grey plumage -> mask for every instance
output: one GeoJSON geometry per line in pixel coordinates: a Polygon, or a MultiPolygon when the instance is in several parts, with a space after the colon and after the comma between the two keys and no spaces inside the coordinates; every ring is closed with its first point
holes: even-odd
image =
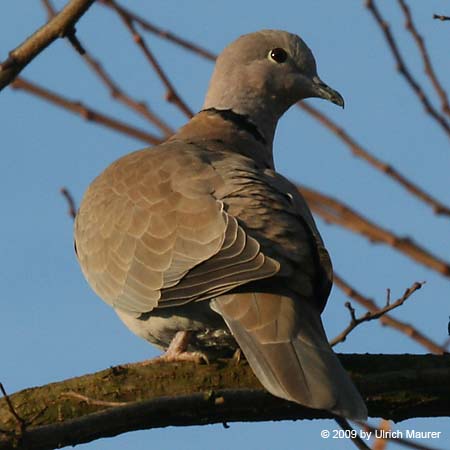
{"type": "Polygon", "coordinates": [[[78,257],[85,277],[99,296],[113,307],[128,327],[139,335],[165,350],[177,331],[192,331],[191,350],[233,349],[238,343],[260,381],[273,394],[311,407],[325,409],[352,418],[365,418],[368,412],[359,394],[328,344],[320,317],[330,291],[332,279],[331,262],[307,205],[294,186],[273,169],[272,143],[277,121],[288,107],[305,97],[318,96],[343,106],[342,97],[319,80],[313,55],[300,38],[286,32],[268,30],[241,37],[227,48],[218,59],[203,110],[164,144],[129,154],[112,164],[91,184],[84,197],[75,223],[75,238],[78,257]],[[275,48],[277,60],[271,55],[275,48]]]}

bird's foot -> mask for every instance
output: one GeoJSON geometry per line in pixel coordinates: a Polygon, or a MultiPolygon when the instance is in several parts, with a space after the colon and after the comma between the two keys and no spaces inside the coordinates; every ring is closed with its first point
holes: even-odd
{"type": "Polygon", "coordinates": [[[233,362],[234,360],[235,365],[239,365],[242,359],[242,350],[238,347],[235,351],[232,357],[233,362]]]}
{"type": "Polygon", "coordinates": [[[204,363],[209,364],[208,357],[204,353],[197,351],[191,352],[183,351],[185,352],[169,353],[167,352],[159,357],[155,358],[157,361],[166,362],[182,362],[184,361],[193,362],[197,364],[204,363]]]}
{"type": "Polygon", "coordinates": [[[182,362],[187,361],[194,362],[198,364],[203,363],[209,364],[208,357],[203,353],[199,351],[188,352],[187,349],[190,334],[189,331],[178,331],[175,335],[165,353],[158,357],[139,363],[142,366],[167,362],[182,362]]]}

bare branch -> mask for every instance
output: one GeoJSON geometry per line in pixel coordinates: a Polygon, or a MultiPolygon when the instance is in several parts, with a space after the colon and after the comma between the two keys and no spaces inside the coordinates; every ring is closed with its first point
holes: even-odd
{"type": "MultiPolygon", "coordinates": [[[[75,28],[72,28],[65,36],[68,40],[74,49],[81,55],[85,54],[85,49],[75,34],[75,28]]],[[[41,0],[47,12],[48,20],[52,20],[57,14],[52,5],[50,0],[41,0]]]]}
{"type": "Polygon", "coordinates": [[[166,95],[166,100],[175,105],[189,118],[193,117],[193,112],[182,99],[157,60],[151,51],[143,38],[134,25],[133,20],[120,8],[118,6],[114,0],[107,0],[110,5],[115,9],[129,31],[132,35],[133,39],[140,48],[167,90],[166,95]]]}
{"type": "Polygon", "coordinates": [[[397,0],[403,12],[406,20],[405,27],[410,32],[414,39],[421,55],[424,65],[424,69],[441,101],[441,105],[442,111],[448,115],[450,115],[450,106],[448,100],[447,94],[438,79],[434,70],[423,38],[419,33],[413,21],[410,9],[404,0],[397,0]]]}
{"type": "Polygon", "coordinates": [[[41,0],[41,2],[43,5],[47,13],[48,20],[50,21],[57,13],[54,8],[50,0],[41,0]]]}
{"type": "Polygon", "coordinates": [[[400,237],[376,224],[372,222],[348,206],[338,200],[303,185],[298,185],[300,191],[307,201],[312,210],[323,218],[326,222],[330,223],[337,224],[354,232],[363,235],[372,242],[379,243],[383,243],[390,246],[414,260],[434,270],[447,277],[450,277],[450,264],[430,252],[408,237],[400,237]]]}
{"type": "MultiPolygon", "coordinates": [[[[385,450],[388,442],[388,440],[384,438],[380,437],[376,437],[374,442],[373,445],[372,450],[385,450]]],[[[390,422],[384,419],[380,419],[380,424],[378,428],[380,430],[386,431],[390,431],[391,427],[390,422]]]]}
{"type": "Polygon", "coordinates": [[[349,309],[351,317],[350,323],[340,334],[330,341],[330,345],[334,346],[340,342],[344,342],[349,334],[358,326],[365,322],[381,318],[383,316],[388,312],[402,305],[412,294],[423,286],[424,282],[416,282],[404,292],[403,296],[398,299],[393,303],[387,301],[386,306],[375,311],[368,312],[362,316],[358,317],[355,316],[355,311],[349,302],[346,302],[345,306],[349,309]]]}
{"type": "Polygon", "coordinates": [[[308,103],[304,102],[298,102],[297,106],[312,116],[332,132],[346,144],[354,156],[361,158],[371,166],[383,173],[398,183],[415,197],[432,207],[435,213],[443,215],[450,216],[450,208],[424,191],[421,187],[409,180],[395,168],[387,163],[377,158],[353,139],[343,128],[339,126],[323,113],[308,103]]]}
{"type": "MultiPolygon", "coordinates": [[[[350,438],[351,440],[358,449],[363,450],[370,450],[370,449],[364,442],[358,434],[357,433],[355,437],[351,434],[350,433],[350,438]]],[[[344,431],[347,430],[354,433],[354,429],[351,427],[349,423],[345,418],[337,416],[335,420],[337,423],[344,431]]]]}
{"type": "Polygon", "coordinates": [[[176,35],[170,31],[162,29],[151,23],[147,20],[120,5],[115,2],[114,6],[109,0],[99,0],[99,3],[112,9],[119,10],[133,21],[137,23],[145,30],[171,42],[178,45],[211,61],[215,61],[216,55],[202,47],[176,35]]]}
{"type": "Polygon", "coordinates": [[[450,21],[450,16],[441,15],[435,14],[433,14],[433,19],[436,19],[442,21],[450,21]]]}
{"type": "MultiPolygon", "coordinates": [[[[380,322],[397,330],[408,336],[415,341],[433,353],[442,355],[446,353],[445,346],[440,346],[415,328],[409,324],[400,321],[387,314],[380,316],[380,322]]],[[[348,296],[363,306],[372,313],[375,313],[380,309],[373,300],[366,297],[359,292],[345,281],[336,273],[334,273],[334,284],[344,292],[348,296]]]]}
{"type": "Polygon", "coordinates": [[[421,102],[425,110],[442,128],[450,138],[450,125],[446,120],[434,107],[417,81],[412,75],[406,65],[395,40],[391,32],[389,25],[381,15],[375,3],[375,0],[366,0],[366,6],[371,13],[383,33],[387,43],[394,57],[399,73],[404,77],[408,84],[421,102]]]}
{"type": "Polygon", "coordinates": [[[0,64],[0,90],[12,82],[23,69],[41,52],[49,45],[58,38],[63,37],[69,37],[72,43],[75,43],[74,25],[87,10],[95,0],[71,0],[61,12],[27,39],[19,46],[10,52],[7,60],[0,64]]]}
{"type": "MultiPolygon", "coordinates": [[[[84,61],[97,77],[109,91],[111,97],[117,100],[129,108],[141,115],[151,123],[156,126],[168,137],[174,133],[173,129],[155,113],[142,101],[135,100],[123,91],[113,80],[103,67],[90,53],[84,43],[82,45],[84,49],[84,53],[82,55],[84,61]]],[[[52,17],[57,13],[50,1],[51,0],[42,0],[49,16],[52,17]]]]}
{"type": "Polygon", "coordinates": [[[112,79],[99,62],[95,59],[86,51],[83,57],[83,59],[109,90],[111,97],[119,101],[144,117],[150,122],[155,125],[164,133],[165,137],[169,137],[174,133],[173,129],[154,112],[142,101],[137,101],[124,92],[112,79]]]}
{"type": "Polygon", "coordinates": [[[8,408],[8,410],[14,419],[16,423],[19,433],[22,433],[25,428],[26,425],[24,419],[19,416],[14,407],[11,400],[4,387],[2,383],[0,381],[0,390],[3,395],[8,408]]]}
{"type": "Polygon", "coordinates": [[[68,212],[69,216],[73,219],[75,219],[77,211],[76,205],[72,195],[67,188],[63,187],[60,190],[61,193],[65,198],[68,204],[68,212]]]}
{"type": "Polygon", "coordinates": [[[21,77],[12,82],[11,88],[20,89],[25,91],[79,115],[85,119],[105,126],[111,129],[133,137],[144,142],[152,144],[158,144],[162,142],[162,138],[156,136],[120,121],[97,111],[87,106],[80,102],[70,100],[25,79],[21,77]]]}

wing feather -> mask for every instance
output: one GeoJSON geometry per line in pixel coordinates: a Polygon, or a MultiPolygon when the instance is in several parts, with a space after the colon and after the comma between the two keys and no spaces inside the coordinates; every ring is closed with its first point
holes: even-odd
{"type": "Polygon", "coordinates": [[[279,264],[263,254],[257,241],[246,233],[235,218],[227,214],[221,201],[214,197],[214,192],[224,181],[214,168],[183,144],[182,148],[173,143],[164,145],[152,150],[144,150],[127,155],[111,165],[91,184],[82,202],[75,226],[76,247],[83,272],[99,296],[116,308],[135,313],[145,313],[156,307],[169,307],[195,300],[203,300],[228,291],[236,286],[273,275],[279,270],[279,264]]]}

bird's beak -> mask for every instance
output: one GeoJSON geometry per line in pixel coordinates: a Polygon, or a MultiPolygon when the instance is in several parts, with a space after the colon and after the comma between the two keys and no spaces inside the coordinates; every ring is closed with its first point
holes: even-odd
{"type": "Polygon", "coordinates": [[[336,91],[323,82],[317,75],[312,78],[312,88],[315,97],[318,97],[330,101],[335,104],[344,108],[344,100],[342,96],[336,91]]]}

